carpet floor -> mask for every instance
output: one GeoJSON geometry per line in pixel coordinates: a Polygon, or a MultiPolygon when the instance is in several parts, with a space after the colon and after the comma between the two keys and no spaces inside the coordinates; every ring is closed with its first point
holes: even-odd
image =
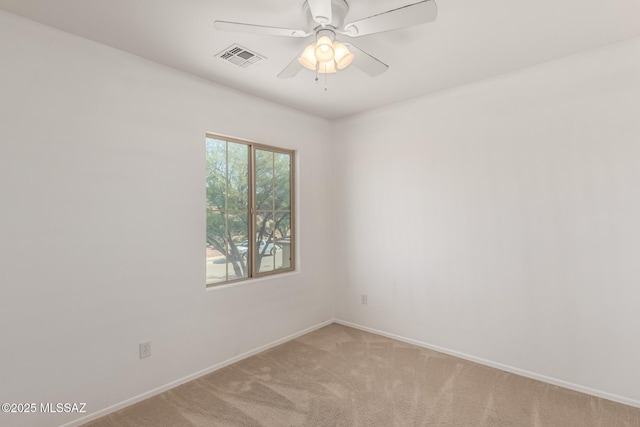
{"type": "Polygon", "coordinates": [[[94,421],[86,426],[107,427],[296,426],[339,426],[386,427],[398,426],[477,427],[521,426],[534,427],[640,427],[640,409],[624,405],[541,382],[384,337],[336,324],[332,324],[94,421]]]}

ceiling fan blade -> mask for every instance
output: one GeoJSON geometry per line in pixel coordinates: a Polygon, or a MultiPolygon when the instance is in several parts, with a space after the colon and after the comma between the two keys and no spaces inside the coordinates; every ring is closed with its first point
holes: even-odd
{"type": "Polygon", "coordinates": [[[358,48],[350,43],[343,43],[354,53],[355,57],[352,64],[364,72],[372,77],[375,77],[385,72],[389,67],[389,66],[367,53],[358,48]]]}
{"type": "Polygon", "coordinates": [[[332,7],[331,0],[307,0],[307,1],[313,20],[319,24],[324,25],[331,23],[333,19],[332,14],[332,7]]]}
{"type": "Polygon", "coordinates": [[[282,79],[295,77],[298,73],[303,67],[298,60],[298,56],[296,56],[278,75],[277,77],[282,79]]]}
{"type": "Polygon", "coordinates": [[[214,25],[218,30],[234,32],[240,32],[263,35],[274,36],[295,37],[299,37],[303,38],[313,34],[304,30],[299,30],[250,24],[225,21],[214,21],[214,25]]]}
{"type": "Polygon", "coordinates": [[[412,4],[385,12],[353,22],[346,24],[342,33],[348,36],[357,37],[398,29],[429,22],[435,20],[437,16],[437,7],[434,0],[426,0],[412,4]]]}

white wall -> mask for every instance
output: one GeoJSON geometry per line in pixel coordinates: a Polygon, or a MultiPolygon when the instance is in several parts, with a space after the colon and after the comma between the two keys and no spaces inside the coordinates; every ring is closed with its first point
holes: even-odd
{"type": "Polygon", "coordinates": [[[618,396],[620,400],[640,406],[640,94],[640,38],[427,97],[423,97],[338,121],[335,128],[338,156],[336,190],[338,254],[337,318],[536,374],[618,396]],[[368,293],[368,306],[360,305],[360,293],[368,293]]]}
{"type": "MultiPolygon", "coordinates": [[[[331,123],[217,85],[80,38],[0,12],[0,326],[0,402],[87,402],[88,412],[95,412],[332,318],[333,301],[329,281],[332,243],[329,175],[332,151],[327,141],[331,123]],[[300,272],[222,289],[205,290],[204,249],[205,209],[204,182],[204,141],[207,130],[298,150],[299,227],[300,272]],[[152,340],[152,358],[138,359],[138,342],[152,340]]],[[[0,415],[0,425],[61,425],[78,415],[0,415]]]]}

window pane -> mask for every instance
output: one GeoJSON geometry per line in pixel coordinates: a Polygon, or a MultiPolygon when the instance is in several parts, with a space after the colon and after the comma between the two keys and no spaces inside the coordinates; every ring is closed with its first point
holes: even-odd
{"type": "Polygon", "coordinates": [[[225,230],[225,216],[223,212],[210,209],[207,212],[207,231],[206,236],[207,242],[207,246],[211,246],[212,248],[221,252],[224,252],[225,248],[225,242],[224,238],[225,230]]]}
{"type": "Polygon", "coordinates": [[[275,186],[274,190],[275,202],[275,210],[289,210],[291,205],[290,198],[290,161],[291,155],[279,153],[274,153],[274,178],[275,186]]]}
{"type": "Polygon", "coordinates": [[[206,280],[207,284],[222,282],[227,281],[226,255],[226,243],[224,237],[226,225],[226,215],[221,211],[207,210],[207,235],[206,258],[206,280]]]}
{"type": "Polygon", "coordinates": [[[274,262],[273,258],[275,254],[276,248],[274,242],[274,229],[273,212],[258,212],[256,216],[256,237],[255,241],[257,254],[257,260],[256,264],[258,268],[258,272],[270,271],[274,269],[274,262]]]}
{"type": "Polygon", "coordinates": [[[210,284],[247,277],[249,274],[247,261],[248,241],[248,213],[234,214],[226,214],[222,212],[210,210],[207,216],[207,248],[206,252],[207,264],[207,283],[210,284]]]}
{"type": "MultiPolygon", "coordinates": [[[[256,222],[255,227],[256,237],[255,242],[258,243],[258,242],[273,239],[273,214],[270,210],[265,212],[258,212],[256,216],[256,222]]],[[[258,251],[259,255],[265,251],[258,251]]]]}
{"type": "Polygon", "coordinates": [[[280,212],[275,214],[274,229],[275,227],[275,242],[277,249],[274,262],[276,270],[281,269],[287,269],[291,267],[291,217],[290,213],[284,213],[280,212]]]}
{"type": "Polygon", "coordinates": [[[258,272],[263,272],[283,269],[287,269],[291,267],[291,234],[290,213],[276,212],[259,212],[256,217],[256,246],[258,249],[257,260],[258,272]]]}
{"type": "Polygon", "coordinates": [[[219,209],[225,209],[226,183],[226,142],[214,139],[206,138],[206,176],[207,204],[208,208],[219,209]]]}
{"type": "Polygon", "coordinates": [[[227,199],[227,210],[237,210],[246,211],[248,208],[248,160],[249,146],[243,144],[233,143],[228,143],[228,167],[227,174],[228,178],[227,199]]]}
{"type": "Polygon", "coordinates": [[[255,167],[256,177],[256,206],[257,210],[273,210],[273,165],[274,153],[272,152],[261,150],[256,150],[256,163],[255,167]]]}
{"type": "Polygon", "coordinates": [[[223,283],[227,281],[226,274],[226,263],[224,258],[219,251],[213,250],[208,247],[207,250],[206,273],[206,284],[210,284],[223,283]]]}
{"type": "Polygon", "coordinates": [[[248,213],[234,214],[230,213],[227,217],[228,222],[227,251],[228,279],[231,280],[248,277],[248,266],[247,262],[248,258],[248,213]]]}

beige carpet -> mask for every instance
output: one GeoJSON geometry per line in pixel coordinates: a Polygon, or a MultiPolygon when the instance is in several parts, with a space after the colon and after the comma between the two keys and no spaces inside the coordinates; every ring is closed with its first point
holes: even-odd
{"type": "Polygon", "coordinates": [[[318,330],[90,423],[91,427],[124,426],[165,426],[169,427],[196,426],[442,426],[479,426],[640,427],[640,409],[623,405],[547,384],[383,337],[336,324],[332,324],[318,330]]]}

